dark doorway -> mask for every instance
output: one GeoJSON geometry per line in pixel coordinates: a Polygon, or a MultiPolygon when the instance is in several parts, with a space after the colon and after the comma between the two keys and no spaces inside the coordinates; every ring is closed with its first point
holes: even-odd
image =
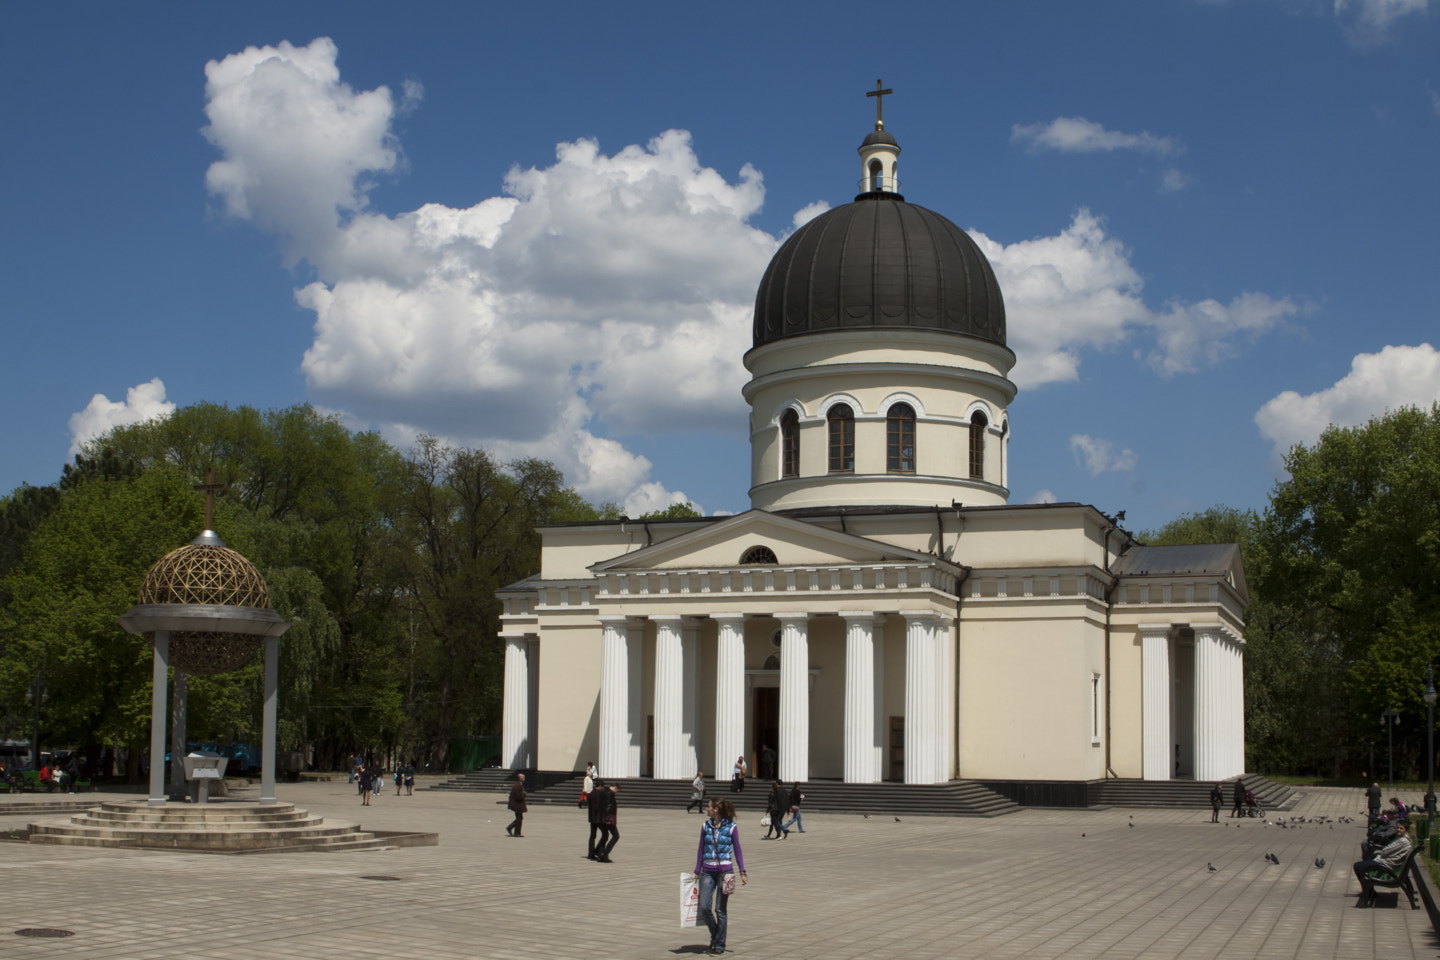
{"type": "Polygon", "coordinates": [[[904,781],[904,716],[891,716],[890,721],[889,746],[889,779],[895,781],[904,781]]]}
{"type": "Polygon", "coordinates": [[[653,765],[655,741],[654,734],[654,715],[647,715],[646,726],[646,737],[645,748],[642,756],[641,777],[653,777],[653,765]]]}
{"type": "MultiPolygon", "coordinates": [[[[779,740],[779,687],[757,687],[754,689],[753,710],[754,751],[757,758],[762,757],[766,746],[776,751],[778,758],[779,740]]],[[[766,771],[762,768],[757,772],[763,777],[766,771]]],[[[775,771],[770,771],[772,777],[778,770],[778,759],[775,771]]]]}

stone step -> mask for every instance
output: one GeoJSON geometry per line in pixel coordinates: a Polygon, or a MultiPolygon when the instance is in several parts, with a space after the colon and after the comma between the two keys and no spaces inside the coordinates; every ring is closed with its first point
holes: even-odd
{"type": "Polygon", "coordinates": [[[70,824],[100,829],[140,829],[177,832],[223,832],[239,830],[259,831],[266,830],[290,832],[324,824],[324,818],[310,816],[302,812],[300,816],[282,821],[240,820],[226,821],[170,821],[135,818],[121,819],[95,817],[87,813],[76,814],[70,818],[70,824]]]}
{"type": "Polygon", "coordinates": [[[293,809],[276,812],[213,812],[201,815],[193,814],[187,810],[175,811],[165,808],[158,807],[123,811],[99,808],[87,809],[86,815],[96,820],[130,823],[172,824],[179,826],[238,823],[272,823],[278,825],[303,820],[309,815],[305,811],[293,809]]]}

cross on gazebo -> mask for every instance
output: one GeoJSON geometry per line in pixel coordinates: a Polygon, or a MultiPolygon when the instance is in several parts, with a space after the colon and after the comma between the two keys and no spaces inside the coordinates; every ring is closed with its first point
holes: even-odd
{"type": "Polygon", "coordinates": [[[877,109],[876,130],[883,130],[883,119],[882,114],[883,96],[893,94],[893,90],[889,89],[884,89],[881,80],[877,79],[877,86],[875,90],[866,93],[866,97],[875,97],[877,101],[877,109]]]}
{"type": "Polygon", "coordinates": [[[197,491],[205,493],[206,507],[204,529],[208,531],[213,529],[213,502],[215,493],[227,489],[228,484],[215,482],[213,466],[207,470],[206,482],[202,484],[197,484],[192,487],[197,491]]]}

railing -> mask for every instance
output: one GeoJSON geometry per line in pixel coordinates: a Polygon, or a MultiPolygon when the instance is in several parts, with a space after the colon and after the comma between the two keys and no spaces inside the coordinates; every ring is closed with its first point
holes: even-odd
{"type": "Polygon", "coordinates": [[[860,193],[882,192],[900,193],[900,181],[897,177],[868,176],[858,181],[857,188],[860,193]]]}

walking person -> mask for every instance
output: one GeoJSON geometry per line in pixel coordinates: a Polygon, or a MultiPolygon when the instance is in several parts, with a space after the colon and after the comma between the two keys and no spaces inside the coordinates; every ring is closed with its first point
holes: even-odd
{"type": "Polygon", "coordinates": [[[687,814],[693,809],[700,813],[704,813],[705,785],[703,772],[698,771],[692,783],[692,793],[690,802],[687,806],[686,810],[687,814]]]}
{"type": "Polygon", "coordinates": [[[1379,816],[1380,812],[1382,797],[1382,791],[1377,782],[1372,782],[1371,786],[1366,790],[1367,805],[1369,818],[1373,819],[1379,816]]]}
{"type": "Polygon", "coordinates": [[[413,792],[415,781],[415,760],[412,758],[406,766],[405,771],[405,785],[407,792],[407,796],[413,796],[413,792]]]}
{"type": "Polygon", "coordinates": [[[589,828],[589,838],[587,846],[587,859],[599,862],[608,834],[604,822],[604,812],[605,800],[608,795],[603,780],[596,780],[589,791],[586,803],[589,828]]]}
{"type": "Polygon", "coordinates": [[[612,863],[610,854],[620,837],[618,828],[617,799],[618,788],[608,783],[604,789],[598,791],[602,796],[602,829],[599,861],[605,863],[612,863]]]}
{"type": "Polygon", "coordinates": [[[710,938],[709,953],[713,955],[725,954],[727,939],[729,895],[734,892],[737,875],[741,885],[748,883],[734,807],[728,799],[710,800],[707,806],[708,819],[702,824],[694,871],[699,881],[699,916],[709,930],[710,938]]]}
{"type": "Polygon", "coordinates": [[[512,837],[523,838],[523,817],[528,808],[526,804],[525,775],[520,772],[510,791],[507,807],[516,815],[513,820],[506,828],[506,833],[512,837]]]}
{"type": "Polygon", "coordinates": [[[1233,807],[1229,818],[1241,817],[1245,817],[1246,792],[1242,780],[1236,779],[1233,791],[1233,807]]]}
{"type": "Polygon", "coordinates": [[[748,766],[743,755],[740,755],[734,765],[732,777],[732,792],[743,792],[748,771],[748,766]]]}
{"type": "Polygon", "coordinates": [[[781,826],[784,820],[788,808],[786,795],[783,791],[780,783],[777,781],[772,784],[771,790],[768,796],[766,809],[769,822],[766,835],[762,839],[780,838],[782,834],[781,826]]]}
{"type": "Polygon", "coordinates": [[[801,791],[799,782],[795,782],[789,794],[789,811],[791,815],[791,819],[783,825],[781,832],[781,839],[788,837],[789,830],[792,825],[796,826],[798,832],[804,833],[803,822],[801,815],[801,804],[804,799],[804,795],[801,791]]]}
{"type": "Polygon", "coordinates": [[[1215,783],[1210,792],[1210,799],[1212,807],[1212,823],[1218,823],[1219,814],[1223,801],[1223,792],[1221,783],[1215,783]]]}
{"type": "Polygon", "coordinates": [[[367,767],[362,767],[358,773],[359,789],[362,805],[370,805],[371,794],[373,785],[373,778],[372,771],[367,767]]]}

